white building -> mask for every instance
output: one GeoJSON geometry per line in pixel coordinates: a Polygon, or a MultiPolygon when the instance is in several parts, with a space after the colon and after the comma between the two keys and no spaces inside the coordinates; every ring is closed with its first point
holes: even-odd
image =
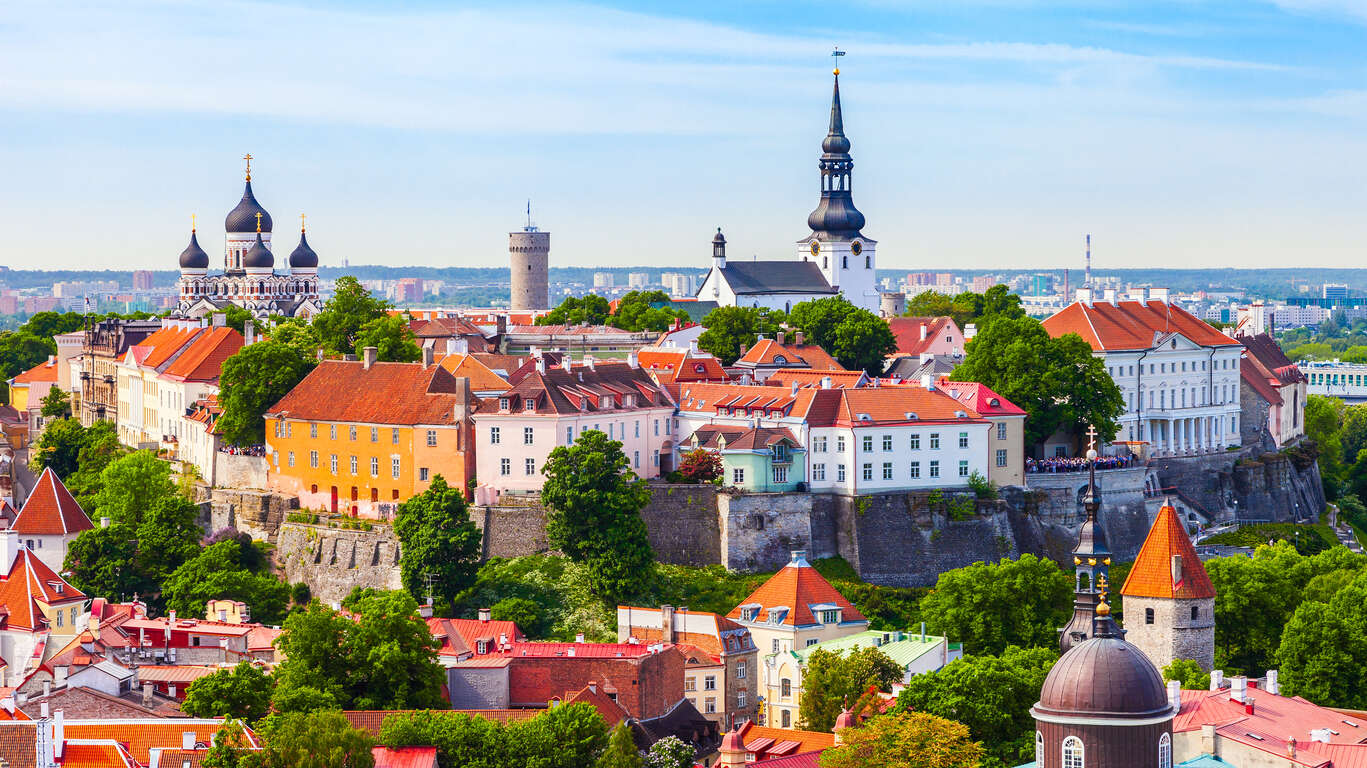
{"type": "Polygon", "coordinates": [[[1148,443],[1150,455],[1180,455],[1219,452],[1240,444],[1240,359],[1243,349],[1241,344],[1179,307],[1161,301],[1137,302],[1075,302],[1043,322],[1045,329],[1056,338],[1073,332],[1088,342],[1122,392],[1125,410],[1119,418],[1116,442],[1148,443]]]}

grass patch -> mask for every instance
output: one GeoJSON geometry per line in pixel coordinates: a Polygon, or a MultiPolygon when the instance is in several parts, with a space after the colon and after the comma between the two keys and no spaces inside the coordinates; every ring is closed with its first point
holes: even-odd
{"type": "Polygon", "coordinates": [[[1235,530],[1219,533],[1204,540],[1202,544],[1255,548],[1272,540],[1283,540],[1293,544],[1300,555],[1307,556],[1312,555],[1341,545],[1330,527],[1326,524],[1299,525],[1290,523],[1269,523],[1244,526],[1235,530]]]}

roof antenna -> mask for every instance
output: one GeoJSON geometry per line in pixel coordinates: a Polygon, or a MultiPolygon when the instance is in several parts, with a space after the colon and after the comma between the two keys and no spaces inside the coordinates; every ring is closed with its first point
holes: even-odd
{"type": "Polygon", "coordinates": [[[538,229],[533,225],[531,215],[530,198],[528,198],[526,208],[527,222],[524,228],[524,232],[534,232],[538,229]]]}
{"type": "Polygon", "coordinates": [[[1089,295],[1092,288],[1091,267],[1091,257],[1090,234],[1086,234],[1085,271],[1084,285],[1089,291],[1089,295]]]}

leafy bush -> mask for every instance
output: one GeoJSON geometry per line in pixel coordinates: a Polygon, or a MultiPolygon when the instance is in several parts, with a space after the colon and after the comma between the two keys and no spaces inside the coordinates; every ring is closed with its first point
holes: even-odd
{"type": "Polygon", "coordinates": [[[975,471],[970,474],[968,481],[968,485],[978,499],[993,499],[997,498],[997,487],[979,472],[975,471]]]}
{"type": "Polygon", "coordinates": [[[1244,526],[1232,531],[1221,532],[1204,540],[1204,544],[1253,548],[1278,540],[1285,541],[1293,545],[1298,553],[1305,556],[1313,555],[1341,545],[1329,525],[1301,525],[1286,523],[1269,523],[1244,526]]]}

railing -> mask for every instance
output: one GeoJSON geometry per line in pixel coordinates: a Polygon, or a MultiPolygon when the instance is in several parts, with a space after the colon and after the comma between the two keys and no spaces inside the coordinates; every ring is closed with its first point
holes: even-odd
{"type": "MultiPolygon", "coordinates": [[[[1088,472],[1091,462],[1084,458],[1055,458],[1041,460],[1027,459],[1025,470],[1028,474],[1059,474],[1088,472]]],[[[1113,469],[1125,469],[1144,465],[1140,461],[1132,456],[1119,457],[1101,456],[1096,459],[1096,470],[1101,471],[1113,469]]]]}

